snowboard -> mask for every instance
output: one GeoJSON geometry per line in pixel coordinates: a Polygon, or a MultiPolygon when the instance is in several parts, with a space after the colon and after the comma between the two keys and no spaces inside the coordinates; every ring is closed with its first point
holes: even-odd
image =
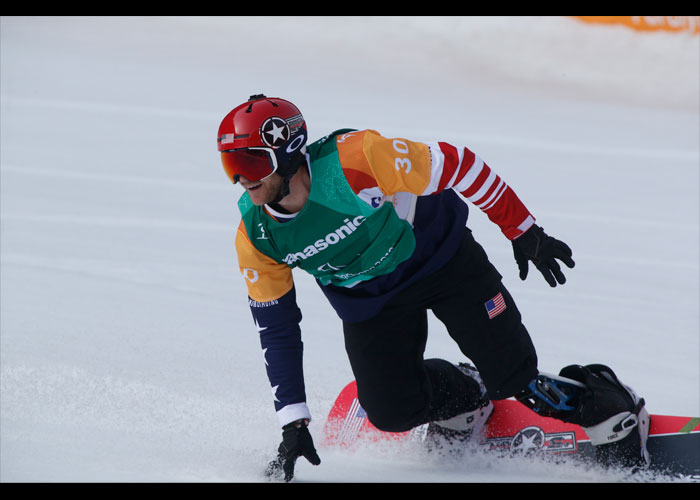
{"type": "MultiPolygon", "coordinates": [[[[580,459],[592,461],[595,456],[594,448],[584,430],[579,426],[540,415],[515,399],[493,400],[494,410],[478,443],[479,449],[506,454],[536,454],[555,457],[580,459]]],[[[650,470],[676,476],[688,477],[693,480],[700,480],[700,418],[652,414],[647,448],[651,458],[650,470]]],[[[349,447],[358,442],[390,442],[423,441],[428,424],[400,433],[382,432],[372,425],[358,400],[356,384],[353,380],[341,391],[329,413],[323,432],[325,446],[349,447]]]]}

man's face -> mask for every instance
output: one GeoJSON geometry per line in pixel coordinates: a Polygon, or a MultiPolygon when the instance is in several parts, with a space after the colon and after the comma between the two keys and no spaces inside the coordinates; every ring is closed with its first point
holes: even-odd
{"type": "Polygon", "coordinates": [[[249,194],[251,200],[254,205],[259,206],[273,202],[277,199],[282,189],[284,178],[276,173],[262,180],[256,181],[250,181],[242,175],[239,179],[239,184],[244,187],[249,194]]]}

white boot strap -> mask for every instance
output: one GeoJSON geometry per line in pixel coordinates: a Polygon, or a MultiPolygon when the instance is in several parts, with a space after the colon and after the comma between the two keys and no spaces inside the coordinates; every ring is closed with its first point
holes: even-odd
{"type": "Polygon", "coordinates": [[[614,442],[625,438],[638,424],[638,419],[637,415],[630,412],[622,412],[600,423],[590,427],[583,427],[591,442],[595,446],[614,442]]]}

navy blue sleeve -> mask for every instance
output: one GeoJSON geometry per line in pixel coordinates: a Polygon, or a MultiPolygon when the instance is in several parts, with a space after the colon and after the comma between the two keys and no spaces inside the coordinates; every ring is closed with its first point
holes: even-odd
{"type": "Polygon", "coordinates": [[[306,400],[303,367],[303,346],[300,325],[302,314],[296,303],[296,294],[294,286],[290,291],[280,298],[269,302],[257,302],[249,298],[249,302],[253,318],[259,333],[267,373],[273,396],[274,406],[281,426],[300,418],[310,418],[310,413],[306,405],[306,400]]]}

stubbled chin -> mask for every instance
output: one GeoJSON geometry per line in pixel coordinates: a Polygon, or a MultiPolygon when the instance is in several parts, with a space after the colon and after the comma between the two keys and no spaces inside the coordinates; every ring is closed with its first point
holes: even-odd
{"type": "Polygon", "coordinates": [[[255,205],[263,205],[269,202],[269,195],[266,194],[265,190],[260,188],[254,189],[249,189],[247,190],[251,200],[255,205]]]}

